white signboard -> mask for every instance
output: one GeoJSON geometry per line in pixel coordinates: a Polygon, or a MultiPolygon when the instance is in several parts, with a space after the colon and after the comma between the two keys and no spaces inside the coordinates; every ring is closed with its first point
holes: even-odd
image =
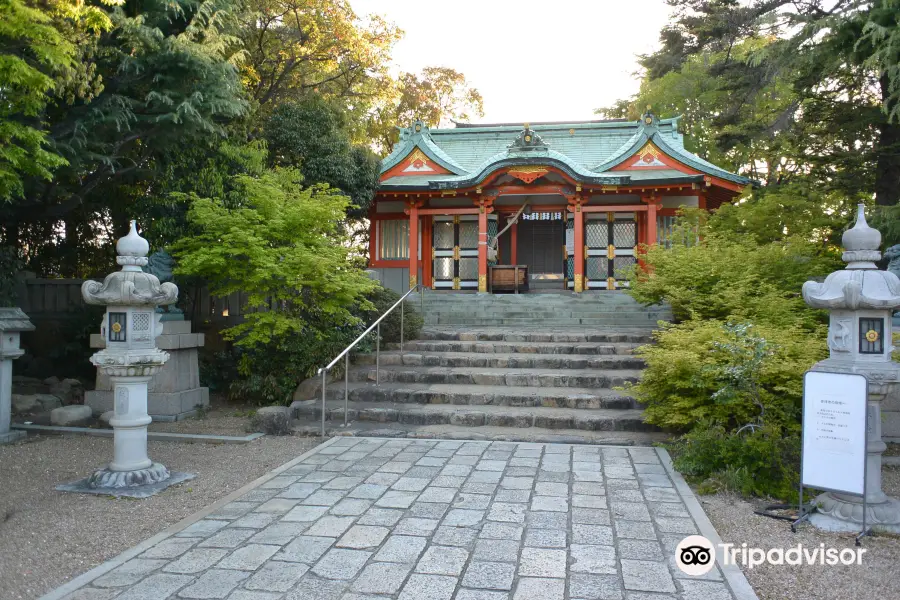
{"type": "Polygon", "coordinates": [[[565,241],[567,256],[574,256],[575,252],[574,247],[574,233],[575,233],[573,229],[567,229],[566,232],[565,241]]]}
{"type": "Polygon", "coordinates": [[[820,489],[863,495],[865,486],[867,391],[867,380],[863,375],[809,371],[805,374],[804,385],[802,431],[802,468],[801,479],[803,485],[820,489]]]}

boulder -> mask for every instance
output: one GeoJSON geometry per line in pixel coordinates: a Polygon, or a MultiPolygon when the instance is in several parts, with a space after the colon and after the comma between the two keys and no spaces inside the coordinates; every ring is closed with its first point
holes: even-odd
{"type": "Polygon", "coordinates": [[[52,410],[50,416],[51,424],[55,426],[76,426],[85,424],[91,420],[92,414],[90,407],[83,405],[69,405],[52,410]]]}
{"type": "Polygon", "coordinates": [[[301,382],[297,387],[292,397],[292,401],[300,401],[313,399],[321,396],[321,376],[315,376],[301,382]]]}
{"type": "Polygon", "coordinates": [[[56,377],[54,375],[43,380],[44,385],[53,386],[59,383],[61,381],[56,377]]]}
{"type": "Polygon", "coordinates": [[[292,411],[290,407],[284,406],[271,406],[258,409],[251,421],[251,427],[255,431],[271,435],[290,435],[292,426],[292,411]]]}
{"type": "Polygon", "coordinates": [[[37,395],[11,394],[11,409],[13,414],[27,414],[42,411],[42,404],[38,399],[37,395]]]}
{"type": "Polygon", "coordinates": [[[49,391],[49,387],[43,383],[41,379],[19,375],[15,375],[12,379],[12,393],[23,395],[31,395],[41,393],[46,393],[49,391]]]}
{"type": "Polygon", "coordinates": [[[101,414],[99,418],[102,423],[109,425],[111,418],[113,418],[115,414],[115,410],[110,410],[101,414]]]}
{"type": "Polygon", "coordinates": [[[43,411],[50,411],[63,405],[63,401],[55,394],[36,394],[35,396],[40,403],[43,411]]]}
{"type": "Polygon", "coordinates": [[[59,397],[64,405],[75,404],[84,404],[84,389],[83,384],[78,379],[68,378],[57,382],[50,387],[51,393],[59,397]]]}

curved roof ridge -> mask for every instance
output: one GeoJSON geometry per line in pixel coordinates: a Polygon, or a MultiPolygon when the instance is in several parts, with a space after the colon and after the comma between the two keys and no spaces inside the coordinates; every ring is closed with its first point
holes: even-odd
{"type": "Polygon", "coordinates": [[[417,147],[427,156],[443,168],[458,175],[465,174],[469,172],[460,165],[437,145],[432,139],[427,126],[421,121],[417,121],[412,128],[401,128],[400,142],[387,157],[382,160],[382,174],[398,164],[417,147]]]}

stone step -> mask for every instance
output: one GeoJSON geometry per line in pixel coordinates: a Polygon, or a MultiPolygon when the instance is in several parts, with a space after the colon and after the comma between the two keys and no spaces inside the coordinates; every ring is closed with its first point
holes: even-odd
{"type": "Polygon", "coordinates": [[[532,326],[538,323],[550,327],[572,327],[576,326],[591,327],[614,327],[618,326],[631,328],[644,327],[650,330],[658,327],[658,321],[667,319],[649,318],[641,318],[627,319],[610,317],[605,319],[583,319],[579,318],[559,319],[520,319],[463,317],[447,318],[438,316],[430,317],[426,316],[424,320],[426,325],[482,326],[487,327],[497,326],[520,327],[532,326]]]}
{"type": "MultiPolygon", "coordinates": [[[[539,387],[611,388],[638,382],[641,370],[557,369],[498,369],[467,367],[417,367],[399,366],[381,368],[379,381],[387,383],[401,383],[497,385],[539,387]]],[[[350,381],[376,381],[376,368],[351,369],[350,381]]]]}
{"type": "Polygon", "coordinates": [[[651,331],[644,329],[623,330],[580,328],[554,328],[550,331],[543,329],[500,327],[426,327],[421,331],[421,339],[432,341],[495,341],[518,342],[558,342],[581,343],[647,343],[652,340],[651,331]]]}
{"type": "MultiPolygon", "coordinates": [[[[417,352],[408,350],[402,353],[398,351],[382,352],[379,359],[381,367],[400,366],[474,367],[479,368],[506,369],[641,369],[646,365],[640,357],[624,355],[599,356],[568,354],[519,354],[456,352],[417,352]]],[[[374,352],[355,356],[356,365],[374,365],[376,358],[374,352]]]]}
{"type": "MultiPolygon", "coordinates": [[[[602,409],[587,411],[559,408],[536,407],[480,406],[476,408],[464,408],[449,405],[382,403],[361,403],[350,401],[347,410],[348,420],[384,423],[395,422],[410,425],[442,425],[447,424],[472,427],[490,426],[494,427],[515,428],[573,429],[585,431],[658,431],[654,426],[644,423],[642,411],[633,409],[602,409]]],[[[312,401],[296,402],[292,405],[295,418],[310,423],[321,419],[321,402],[312,401]]],[[[326,402],[326,420],[344,422],[344,403],[338,399],[326,402]]]]}
{"type": "Polygon", "coordinates": [[[405,349],[410,351],[425,352],[464,352],[508,354],[576,355],[630,355],[639,344],[635,343],[631,344],[625,343],[607,344],[592,342],[511,342],[501,341],[485,342],[450,340],[414,340],[405,344],[405,349]]]}
{"type": "MultiPolygon", "coordinates": [[[[393,402],[413,404],[444,404],[462,406],[537,407],[565,408],[579,410],[586,410],[606,408],[629,409],[640,407],[635,399],[626,392],[608,389],[562,388],[549,388],[497,385],[406,384],[382,382],[376,386],[373,382],[350,382],[348,387],[350,400],[358,402],[393,402]]],[[[343,401],[345,392],[344,383],[340,381],[326,387],[326,398],[343,401]]]]}

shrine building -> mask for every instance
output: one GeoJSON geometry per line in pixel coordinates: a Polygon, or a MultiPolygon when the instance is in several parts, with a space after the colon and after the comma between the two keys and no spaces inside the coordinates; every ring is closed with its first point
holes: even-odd
{"type": "Polygon", "coordinates": [[[623,272],[635,263],[642,245],[666,243],[678,207],[696,207],[713,210],[737,197],[751,181],[720,168],[686,150],[675,119],[660,119],[649,111],[639,121],[613,120],[549,123],[481,125],[459,124],[449,129],[430,129],[420,122],[402,130],[393,152],[383,160],[380,186],[370,213],[370,268],[385,286],[401,292],[420,282],[433,290],[476,290],[481,292],[507,290],[515,277],[519,279],[519,290],[613,290],[628,285],[623,272]]]}

